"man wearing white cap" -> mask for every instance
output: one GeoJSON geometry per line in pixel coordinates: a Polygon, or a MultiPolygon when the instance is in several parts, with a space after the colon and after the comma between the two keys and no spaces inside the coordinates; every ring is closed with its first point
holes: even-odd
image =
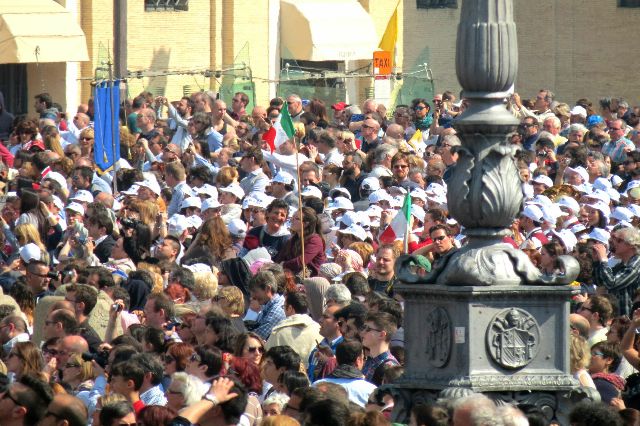
{"type": "Polygon", "coordinates": [[[544,191],[553,186],[553,181],[546,175],[541,174],[533,178],[532,183],[534,195],[538,195],[543,193],[544,191]]]}
{"type": "Polygon", "coordinates": [[[298,207],[298,199],[293,191],[295,184],[295,180],[292,174],[282,170],[276,174],[271,183],[270,190],[271,195],[277,199],[285,201],[289,207],[297,209],[298,207]]]}
{"type": "Polygon", "coordinates": [[[245,194],[240,185],[236,183],[233,183],[225,187],[219,188],[219,199],[220,203],[224,205],[231,204],[239,204],[241,201],[245,194]]]}
{"type": "Polygon", "coordinates": [[[156,202],[160,195],[161,191],[160,187],[157,181],[148,179],[141,182],[136,182],[135,185],[138,185],[138,192],[137,194],[139,199],[145,201],[151,201],[156,202]]]}
{"type": "Polygon", "coordinates": [[[573,124],[579,123],[580,124],[586,124],[587,114],[587,112],[585,108],[579,105],[576,105],[571,109],[570,114],[570,123],[573,124]]]}
{"type": "Polygon", "coordinates": [[[520,217],[520,227],[524,234],[524,241],[521,245],[521,248],[527,248],[534,247],[539,250],[543,245],[549,242],[548,238],[546,236],[542,231],[541,226],[544,214],[538,206],[530,204],[525,207],[520,217]]]}

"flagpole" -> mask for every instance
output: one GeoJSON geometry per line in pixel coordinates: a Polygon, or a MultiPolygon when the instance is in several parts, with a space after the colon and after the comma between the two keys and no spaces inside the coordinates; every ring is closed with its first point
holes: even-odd
{"type": "Polygon", "coordinates": [[[409,190],[405,196],[405,200],[403,204],[408,204],[407,215],[406,219],[407,221],[407,226],[405,231],[404,240],[404,253],[409,255],[408,245],[410,232],[411,232],[412,223],[411,210],[411,196],[409,190]]]}
{"type": "MultiPolygon", "coordinates": [[[[304,235],[304,224],[302,208],[303,207],[302,202],[301,194],[302,190],[301,183],[301,178],[299,160],[299,146],[296,140],[296,135],[293,138],[296,149],[295,156],[296,154],[296,165],[297,171],[296,175],[297,179],[298,197],[299,208],[298,209],[299,220],[301,225],[300,232],[301,244],[302,272],[302,277],[306,278],[305,248],[304,235]]],[[[287,108],[286,104],[283,108],[287,108]]]]}
{"type": "Polygon", "coordinates": [[[113,162],[113,178],[112,182],[113,190],[113,195],[115,196],[117,192],[117,169],[118,159],[116,159],[116,137],[115,133],[116,129],[119,133],[119,116],[114,118],[114,100],[113,91],[114,87],[113,72],[113,64],[109,58],[108,64],[107,62],[109,73],[109,82],[106,87],[109,87],[110,107],[111,129],[111,139],[113,162]]]}

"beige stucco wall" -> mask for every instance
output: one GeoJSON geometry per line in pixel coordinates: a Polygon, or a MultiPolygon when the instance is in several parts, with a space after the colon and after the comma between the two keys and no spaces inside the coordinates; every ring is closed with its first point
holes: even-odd
{"type": "MultiPolygon", "coordinates": [[[[540,88],[549,88],[555,92],[558,100],[572,103],[581,97],[587,97],[594,101],[603,96],[623,96],[634,104],[640,102],[640,87],[633,78],[634,72],[640,65],[640,59],[637,55],[628,53],[635,40],[640,36],[640,9],[619,8],[616,1],[586,0],[514,0],[514,11],[519,41],[519,70],[515,89],[525,97],[533,97],[540,88]]],[[[455,75],[455,41],[460,9],[416,9],[416,0],[404,0],[404,65],[408,66],[418,60],[420,53],[428,49],[437,92],[449,89],[458,92],[460,88],[455,75]]]]}

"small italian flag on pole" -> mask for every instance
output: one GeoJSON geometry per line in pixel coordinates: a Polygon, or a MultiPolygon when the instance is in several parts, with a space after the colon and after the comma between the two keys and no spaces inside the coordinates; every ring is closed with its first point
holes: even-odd
{"type": "Polygon", "coordinates": [[[408,238],[410,230],[411,208],[411,196],[407,191],[403,204],[402,209],[395,215],[390,224],[382,233],[379,238],[380,242],[384,244],[391,244],[398,239],[403,239],[404,243],[404,252],[408,253],[408,238]]]}
{"type": "Polygon", "coordinates": [[[271,153],[278,149],[283,143],[294,137],[295,131],[291,117],[285,104],[282,110],[280,120],[275,123],[268,131],[263,134],[262,139],[268,142],[271,153]]]}

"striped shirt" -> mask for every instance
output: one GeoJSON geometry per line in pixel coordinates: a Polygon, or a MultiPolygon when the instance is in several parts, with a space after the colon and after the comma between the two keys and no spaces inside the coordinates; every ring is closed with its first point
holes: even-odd
{"type": "Polygon", "coordinates": [[[609,293],[617,298],[619,305],[619,315],[627,315],[631,317],[631,309],[634,293],[640,285],[640,256],[636,255],[630,259],[628,263],[625,264],[621,262],[613,267],[609,267],[607,263],[597,261],[593,263],[593,275],[595,284],[605,286],[609,293]]]}

